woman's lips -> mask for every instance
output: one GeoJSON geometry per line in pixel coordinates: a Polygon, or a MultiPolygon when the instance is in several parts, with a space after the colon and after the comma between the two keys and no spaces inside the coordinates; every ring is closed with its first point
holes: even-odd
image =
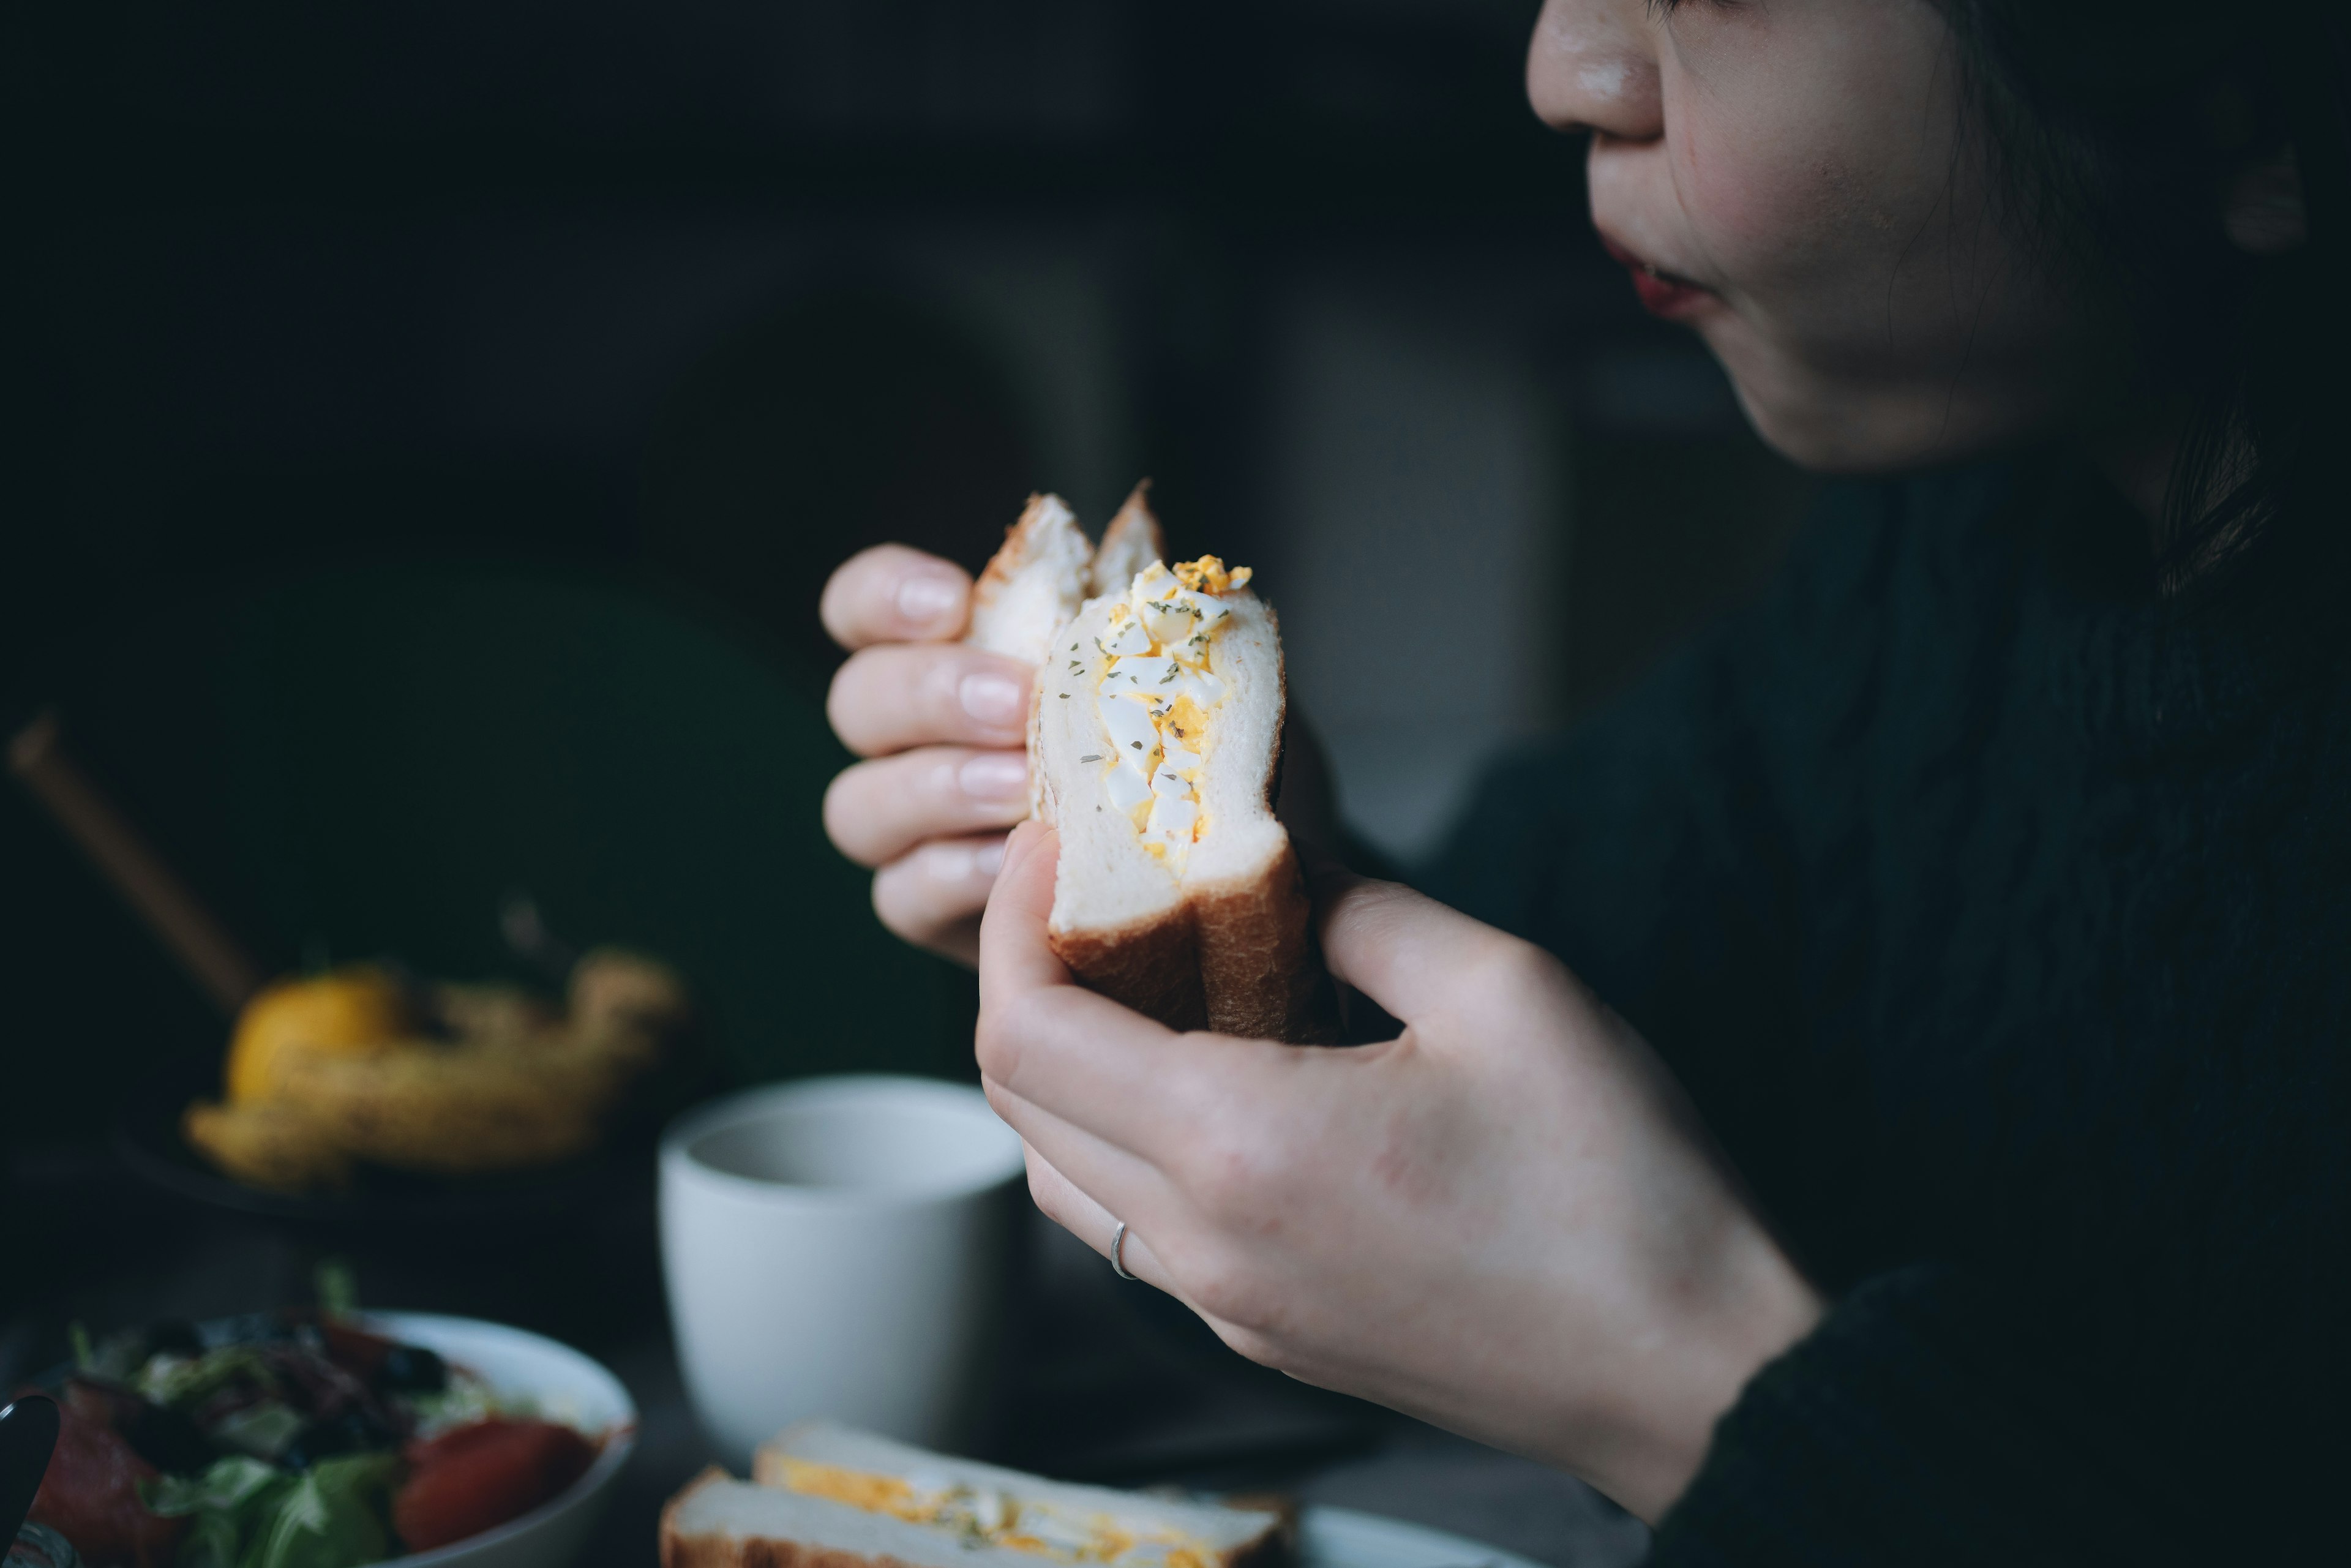
{"type": "Polygon", "coordinates": [[[1602,242],[1610,256],[1629,270],[1635,290],[1644,307],[1659,317],[1673,319],[1687,316],[1714,298],[1710,291],[1691,281],[1661,270],[1604,234],[1602,242]]]}

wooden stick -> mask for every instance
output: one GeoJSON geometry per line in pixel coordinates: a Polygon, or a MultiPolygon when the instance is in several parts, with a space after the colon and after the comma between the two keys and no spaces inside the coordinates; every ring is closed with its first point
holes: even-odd
{"type": "Polygon", "coordinates": [[[63,750],[56,713],[46,710],[13,738],[9,749],[10,767],[194,980],[224,1012],[233,1017],[262,982],[254,962],[63,750]]]}

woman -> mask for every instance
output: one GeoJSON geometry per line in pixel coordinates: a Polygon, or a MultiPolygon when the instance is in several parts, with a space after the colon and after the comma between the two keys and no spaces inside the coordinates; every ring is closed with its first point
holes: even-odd
{"type": "Polygon", "coordinates": [[[1549,0],[1529,55],[1531,96],[1552,124],[1589,132],[1593,219],[1652,308],[1703,335],[1767,439],[1819,469],[1906,476],[1840,487],[1771,596],[1582,731],[1493,775],[1423,894],[1343,878],[1320,890],[1332,967],[1403,1024],[1396,1040],[1330,1052],[1170,1033],[1073,986],[1043,943],[1054,844],[1019,818],[1027,672],[953,646],[967,584],[945,563],[887,549],[848,562],[827,590],[828,625],[856,650],[833,688],[833,722],[863,761],[836,781],[826,816],[894,930],[981,966],[980,1062],[993,1103],[1026,1139],[1037,1201],[1084,1239],[1179,1297],[1247,1355],[1573,1469],[1655,1522],[1656,1562],[2188,1562],[2329,1541],[2351,1370],[2342,1314],[2351,1092],[2336,1042],[2351,1008],[2351,697],[2335,598],[2346,580],[2325,465],[2343,331],[2324,267],[2348,191],[2327,15],[2105,0],[1549,0]]]}

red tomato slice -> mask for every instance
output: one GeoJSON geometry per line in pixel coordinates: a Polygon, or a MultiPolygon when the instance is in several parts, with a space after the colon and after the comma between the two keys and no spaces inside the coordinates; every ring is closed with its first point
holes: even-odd
{"type": "Polygon", "coordinates": [[[490,1417],[409,1446],[410,1477],[394,1500],[392,1518],[395,1531],[411,1551],[424,1551],[462,1540],[516,1518],[558,1495],[585,1472],[595,1458],[595,1447],[572,1427],[542,1421],[490,1417]]]}
{"type": "Polygon", "coordinates": [[[187,1521],[149,1513],[138,1497],[138,1485],[158,1474],[97,1413],[103,1405],[70,1396],[61,1405],[58,1441],[28,1515],[64,1536],[92,1568],[159,1568],[169,1563],[187,1521]]]}

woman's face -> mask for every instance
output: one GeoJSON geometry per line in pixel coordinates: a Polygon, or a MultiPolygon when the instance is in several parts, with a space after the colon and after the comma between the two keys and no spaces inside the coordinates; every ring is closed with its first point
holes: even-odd
{"type": "Polygon", "coordinates": [[[1768,440],[1801,463],[1828,470],[1867,471],[1963,457],[2076,423],[2098,381],[2097,333],[1991,214],[1982,149],[1969,131],[1957,52],[1949,28],[1930,0],[1689,0],[1669,7],[1641,0],[1547,0],[1529,52],[1529,89],[1537,111],[1556,128],[1590,130],[1589,180],[1593,221],[1653,311],[1694,327],[1725,365],[1750,415],[1768,440]]]}

